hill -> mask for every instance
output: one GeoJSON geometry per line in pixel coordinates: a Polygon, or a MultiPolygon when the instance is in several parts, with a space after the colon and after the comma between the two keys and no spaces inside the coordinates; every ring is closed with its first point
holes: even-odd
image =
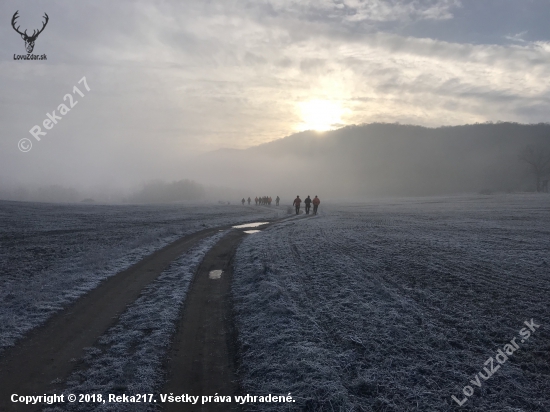
{"type": "Polygon", "coordinates": [[[519,155],[528,145],[550,153],[550,124],[525,125],[514,123],[492,123],[433,128],[409,125],[375,124],[351,126],[323,133],[307,131],[243,150],[221,150],[207,154],[201,159],[210,172],[214,171],[221,184],[243,187],[249,186],[254,190],[284,193],[293,196],[297,193],[323,193],[332,197],[343,197],[430,195],[487,191],[535,190],[535,181],[526,164],[519,160],[519,155]]]}

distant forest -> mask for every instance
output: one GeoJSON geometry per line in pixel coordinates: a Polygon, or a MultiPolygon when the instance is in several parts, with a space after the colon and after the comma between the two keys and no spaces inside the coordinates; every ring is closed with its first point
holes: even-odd
{"type": "Polygon", "coordinates": [[[181,201],[199,201],[205,199],[205,190],[203,186],[191,180],[184,179],[184,180],[168,183],[161,181],[154,181],[147,184],[139,191],[128,197],[123,200],[127,203],[169,203],[181,201]]]}

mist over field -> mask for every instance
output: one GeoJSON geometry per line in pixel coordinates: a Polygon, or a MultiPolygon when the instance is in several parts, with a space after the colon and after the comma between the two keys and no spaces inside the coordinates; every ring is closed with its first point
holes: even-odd
{"type": "Polygon", "coordinates": [[[330,200],[359,200],[388,196],[418,196],[450,194],[537,191],[537,182],[531,166],[520,156],[528,148],[534,148],[545,162],[539,176],[546,178],[550,172],[550,124],[525,125],[513,123],[492,123],[432,128],[408,125],[378,124],[350,126],[327,132],[306,131],[246,149],[221,149],[200,155],[179,166],[180,177],[173,180],[157,178],[138,185],[124,187],[117,191],[99,186],[91,190],[77,186],[65,187],[59,185],[32,189],[23,186],[1,189],[0,194],[3,199],[60,202],[78,202],[84,200],[119,203],[155,203],[221,201],[237,202],[242,198],[270,195],[283,197],[287,202],[299,194],[319,195],[330,200]]]}

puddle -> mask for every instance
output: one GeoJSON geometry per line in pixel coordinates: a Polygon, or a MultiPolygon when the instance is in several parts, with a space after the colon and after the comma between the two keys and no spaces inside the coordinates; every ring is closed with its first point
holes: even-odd
{"type": "Polygon", "coordinates": [[[220,279],[222,274],[222,270],[213,270],[209,272],[209,278],[212,279],[220,279]]]}
{"type": "Polygon", "coordinates": [[[255,223],[250,223],[234,226],[232,227],[235,228],[239,229],[246,228],[253,228],[264,225],[270,223],[268,222],[253,222],[255,223]]]}
{"type": "Polygon", "coordinates": [[[251,234],[257,233],[262,231],[260,230],[245,230],[244,233],[251,234]]]}

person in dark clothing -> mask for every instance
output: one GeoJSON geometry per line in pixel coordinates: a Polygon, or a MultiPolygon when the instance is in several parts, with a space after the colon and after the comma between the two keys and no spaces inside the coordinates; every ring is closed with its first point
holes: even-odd
{"type": "Polygon", "coordinates": [[[243,198],[242,198],[242,202],[241,200],[243,207],[245,203],[245,199],[243,198]]]}
{"type": "Polygon", "coordinates": [[[256,207],[258,204],[258,196],[257,198],[256,196],[255,201],[256,207]]]}
{"type": "Polygon", "coordinates": [[[304,200],[305,206],[305,210],[306,214],[309,214],[310,209],[312,200],[311,199],[309,195],[308,195],[306,199],[304,200]]]}
{"type": "Polygon", "coordinates": [[[313,214],[316,215],[317,213],[318,207],[320,203],[320,201],[317,195],[316,195],[312,202],[313,204],[313,214]]]}
{"type": "Polygon", "coordinates": [[[296,214],[297,216],[299,213],[300,209],[300,205],[302,201],[301,200],[298,194],[297,196],[293,203],[293,206],[295,206],[296,214]]]}
{"type": "Polygon", "coordinates": [[[280,199],[278,195],[276,198],[276,206],[279,206],[280,199]]]}
{"type": "Polygon", "coordinates": [[[251,198],[249,196],[247,200],[248,204],[249,206],[251,202],[251,198]]]}

